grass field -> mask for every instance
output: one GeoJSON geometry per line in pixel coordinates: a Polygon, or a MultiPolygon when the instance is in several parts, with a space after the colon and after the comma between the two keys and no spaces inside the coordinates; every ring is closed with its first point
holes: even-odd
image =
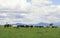
{"type": "Polygon", "coordinates": [[[60,38],[60,28],[20,28],[18,29],[14,28],[10,27],[12,28],[6,28],[0,27],[0,38],[60,38]]]}

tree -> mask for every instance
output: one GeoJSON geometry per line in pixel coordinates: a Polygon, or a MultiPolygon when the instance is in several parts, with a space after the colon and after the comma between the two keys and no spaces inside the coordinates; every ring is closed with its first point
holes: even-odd
{"type": "Polygon", "coordinates": [[[53,23],[52,23],[50,24],[49,25],[49,26],[53,26],[53,23]]]}

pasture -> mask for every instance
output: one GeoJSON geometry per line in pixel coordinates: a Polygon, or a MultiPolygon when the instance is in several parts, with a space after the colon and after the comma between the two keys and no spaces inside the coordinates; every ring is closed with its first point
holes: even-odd
{"type": "Polygon", "coordinates": [[[17,29],[12,27],[8,28],[5,28],[1,26],[0,29],[0,38],[60,38],[60,28],[35,28],[37,27],[33,28],[24,28],[22,27],[21,29],[21,27],[17,29]]]}

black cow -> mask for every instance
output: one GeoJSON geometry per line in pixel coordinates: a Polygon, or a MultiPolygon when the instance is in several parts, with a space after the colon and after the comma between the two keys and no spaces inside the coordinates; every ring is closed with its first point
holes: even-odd
{"type": "Polygon", "coordinates": [[[24,27],[24,25],[17,25],[17,28],[22,27],[24,27]]]}
{"type": "Polygon", "coordinates": [[[39,28],[43,28],[45,26],[38,26],[39,28]]]}
{"type": "Polygon", "coordinates": [[[30,25],[31,28],[33,28],[33,25],[30,25]]]}
{"type": "Polygon", "coordinates": [[[30,27],[28,26],[30,25],[25,25],[26,28],[30,27]]]}
{"type": "Polygon", "coordinates": [[[5,24],[4,27],[11,27],[13,25],[7,24],[5,24]]]}
{"type": "Polygon", "coordinates": [[[58,26],[52,26],[52,28],[58,28],[58,26]]]}
{"type": "Polygon", "coordinates": [[[43,28],[45,26],[34,26],[38,28],[43,28]]]}
{"type": "Polygon", "coordinates": [[[34,26],[37,27],[38,29],[38,26],[34,26]]]}

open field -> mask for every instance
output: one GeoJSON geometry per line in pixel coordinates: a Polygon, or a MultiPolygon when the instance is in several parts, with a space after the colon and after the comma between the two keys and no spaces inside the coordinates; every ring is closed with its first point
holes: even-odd
{"type": "Polygon", "coordinates": [[[14,28],[10,27],[12,28],[8,28],[0,27],[0,38],[60,38],[60,28],[17,28],[19,29],[14,28]]]}

